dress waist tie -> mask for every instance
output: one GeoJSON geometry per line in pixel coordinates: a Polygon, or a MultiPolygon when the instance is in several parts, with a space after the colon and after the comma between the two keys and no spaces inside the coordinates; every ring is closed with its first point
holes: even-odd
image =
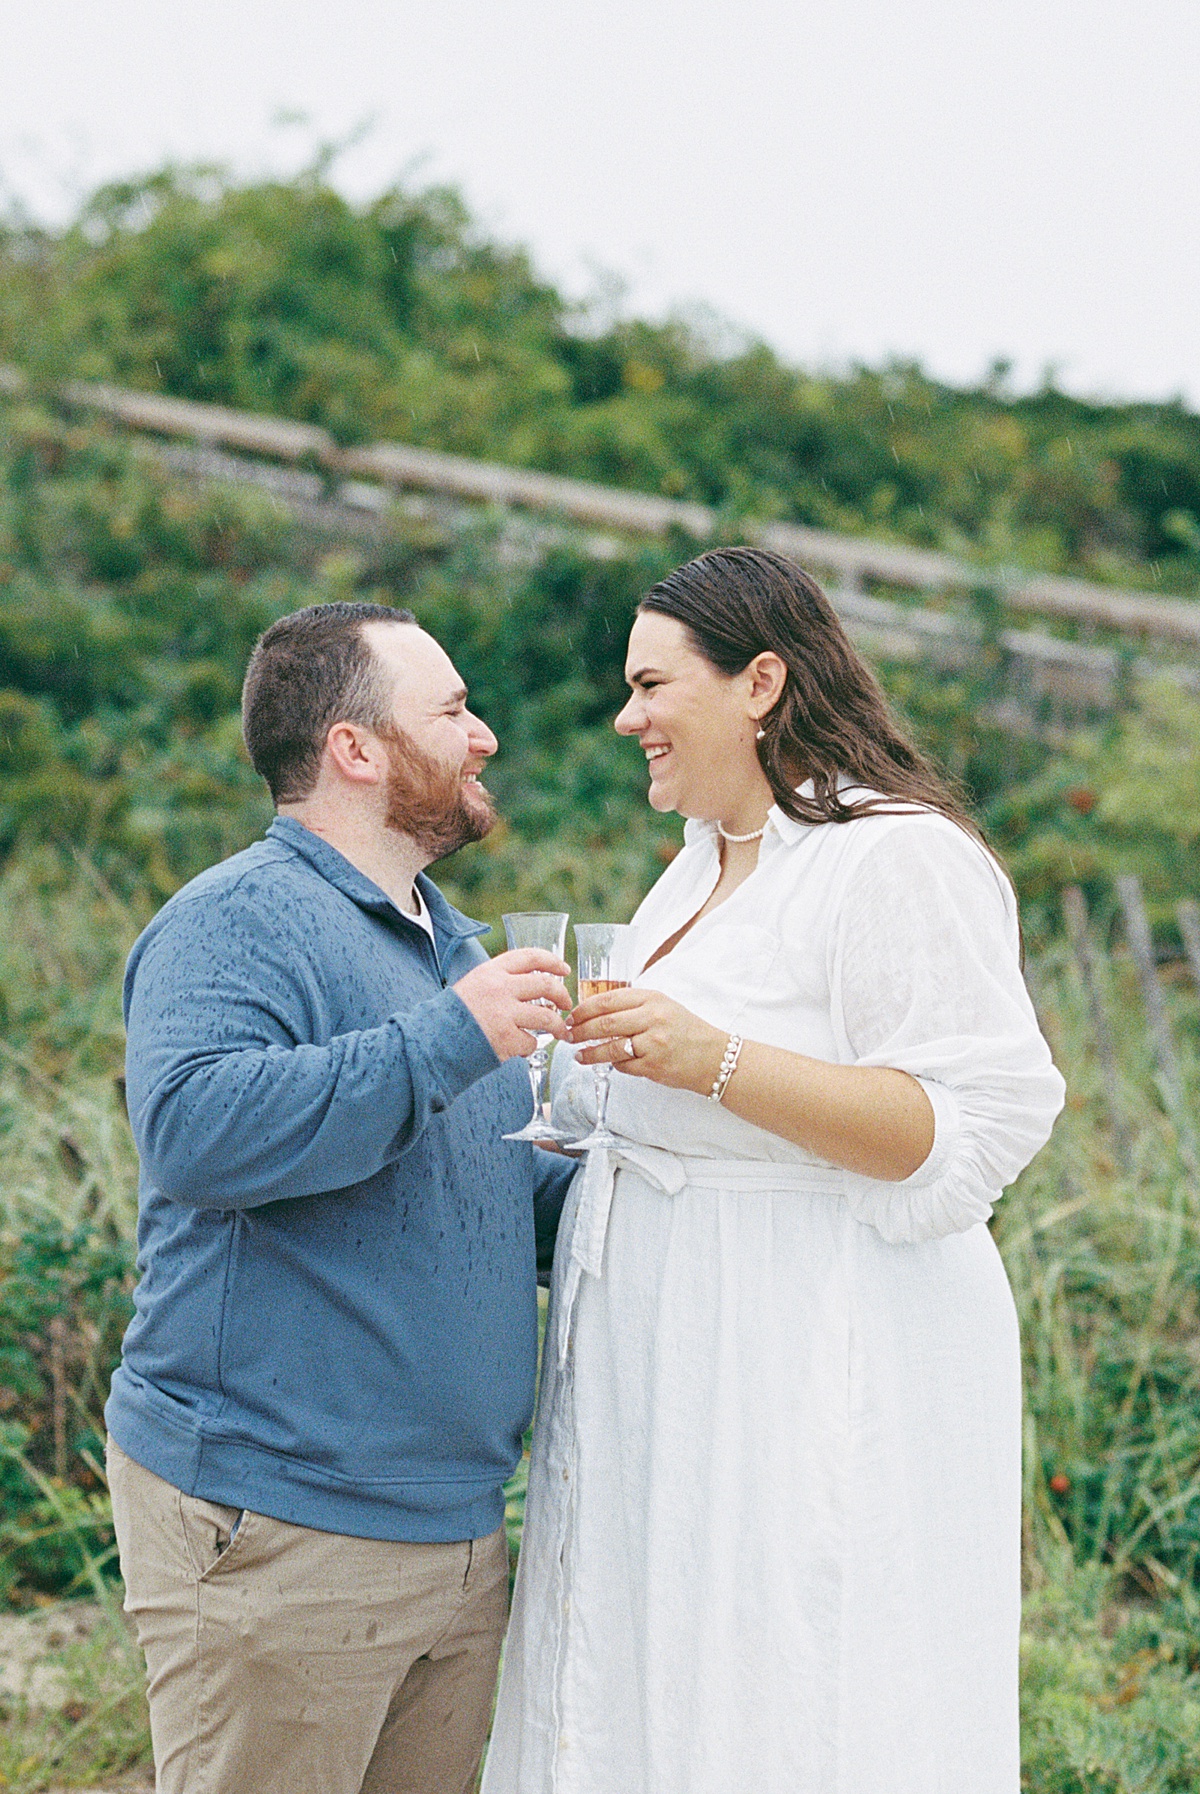
{"type": "Polygon", "coordinates": [[[602,1275],[603,1255],[617,1172],[630,1171],[666,1196],[674,1196],[685,1187],[731,1191],[795,1192],[818,1191],[827,1195],[839,1193],[843,1174],[833,1166],[736,1158],[724,1159],[675,1154],[665,1149],[621,1140],[615,1148],[596,1147],[588,1153],[577,1190],[568,1257],[558,1310],[556,1341],[560,1365],[565,1360],[570,1340],[570,1325],[583,1272],[598,1278],[602,1275]]]}

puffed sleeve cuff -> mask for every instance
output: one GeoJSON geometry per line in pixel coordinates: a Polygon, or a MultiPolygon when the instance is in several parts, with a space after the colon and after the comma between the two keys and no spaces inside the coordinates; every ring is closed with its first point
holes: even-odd
{"type": "Polygon", "coordinates": [[[889,1182],[848,1174],[848,1201],[855,1219],[872,1227],[890,1244],[916,1244],[963,1232],[992,1216],[992,1193],[983,1188],[964,1161],[962,1119],[959,1101],[953,1090],[937,1079],[917,1078],[933,1108],[935,1127],[934,1143],[924,1162],[907,1179],[889,1182]]]}
{"type": "Polygon", "coordinates": [[[926,1158],[919,1167],[896,1188],[917,1189],[935,1183],[950,1164],[960,1142],[962,1128],[960,1104],[953,1090],[939,1080],[917,1075],[915,1081],[921,1086],[933,1110],[935,1131],[933,1144],[926,1158]]]}

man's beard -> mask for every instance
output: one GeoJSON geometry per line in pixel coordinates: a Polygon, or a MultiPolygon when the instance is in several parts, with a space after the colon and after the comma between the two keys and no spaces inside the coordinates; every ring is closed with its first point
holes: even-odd
{"type": "Polygon", "coordinates": [[[490,795],[481,784],[466,783],[460,770],[448,767],[424,754],[407,734],[394,726],[378,732],[389,747],[389,765],[385,788],[384,825],[414,841],[433,862],[469,843],[484,838],[497,820],[490,795]]]}

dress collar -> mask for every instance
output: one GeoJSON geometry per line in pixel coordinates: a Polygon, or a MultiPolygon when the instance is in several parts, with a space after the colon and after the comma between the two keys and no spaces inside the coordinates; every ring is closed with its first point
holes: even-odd
{"type": "MultiPolygon", "coordinates": [[[[791,846],[808,835],[817,824],[810,824],[794,820],[786,815],[776,804],[769,808],[763,839],[765,845],[774,835],[784,846],[791,846]]],[[[684,846],[704,842],[716,849],[719,841],[719,831],[715,821],[687,819],[684,828],[684,846]]],[[[812,797],[814,790],[813,782],[810,778],[797,787],[797,794],[803,797],[812,797]]],[[[838,782],[840,786],[852,782],[844,779],[838,782]]]]}

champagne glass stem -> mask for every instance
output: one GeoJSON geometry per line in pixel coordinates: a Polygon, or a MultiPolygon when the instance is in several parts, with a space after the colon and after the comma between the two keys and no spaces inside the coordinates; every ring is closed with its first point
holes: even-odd
{"type": "Polygon", "coordinates": [[[597,1109],[595,1127],[595,1133],[603,1135],[608,1135],[607,1120],[607,1111],[613,1066],[609,1063],[593,1065],[597,1109]]]}
{"type": "Polygon", "coordinates": [[[544,1079],[548,1056],[547,1050],[550,1036],[537,1035],[535,1050],[528,1060],[528,1068],[531,1086],[533,1103],[533,1121],[537,1123],[543,1119],[543,1099],[544,1079]]]}

